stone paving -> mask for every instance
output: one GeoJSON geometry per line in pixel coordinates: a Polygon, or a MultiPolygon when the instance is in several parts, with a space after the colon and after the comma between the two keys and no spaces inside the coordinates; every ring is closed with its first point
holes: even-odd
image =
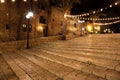
{"type": "Polygon", "coordinates": [[[120,80],[120,34],[100,34],[96,35],[90,35],[69,40],[63,41],[59,41],[51,42],[41,43],[41,45],[28,49],[17,50],[9,52],[1,53],[0,58],[0,80],[120,80]]]}

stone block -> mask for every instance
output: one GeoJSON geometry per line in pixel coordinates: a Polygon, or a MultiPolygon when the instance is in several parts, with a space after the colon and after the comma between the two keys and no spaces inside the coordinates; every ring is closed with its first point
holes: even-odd
{"type": "Polygon", "coordinates": [[[115,68],[116,71],[120,71],[120,65],[116,66],[116,70],[115,68]]]}
{"type": "Polygon", "coordinates": [[[106,76],[107,80],[120,80],[120,72],[112,70],[107,70],[106,76]]]}
{"type": "Polygon", "coordinates": [[[103,67],[97,66],[93,69],[93,74],[97,76],[99,76],[105,78],[105,76],[107,72],[106,70],[108,69],[103,67]]]}

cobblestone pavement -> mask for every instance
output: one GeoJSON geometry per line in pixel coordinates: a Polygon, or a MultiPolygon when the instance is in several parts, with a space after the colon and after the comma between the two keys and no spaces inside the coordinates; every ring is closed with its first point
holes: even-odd
{"type": "Polygon", "coordinates": [[[96,34],[98,35],[93,34],[95,35],[90,35],[69,40],[63,41],[59,41],[43,43],[41,45],[34,47],[30,49],[15,50],[15,51],[3,53],[0,56],[0,80],[120,80],[120,34],[96,34]]]}

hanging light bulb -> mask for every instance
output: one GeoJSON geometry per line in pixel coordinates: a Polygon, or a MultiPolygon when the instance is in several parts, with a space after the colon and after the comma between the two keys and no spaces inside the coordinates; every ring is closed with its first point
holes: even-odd
{"type": "Polygon", "coordinates": [[[23,0],[25,2],[28,0],[23,0]]]}
{"type": "Polygon", "coordinates": [[[15,0],[12,0],[12,2],[15,2],[15,0]]]}
{"type": "Polygon", "coordinates": [[[93,15],[94,14],[97,12],[93,11],[93,15]]]}
{"type": "Polygon", "coordinates": [[[103,11],[103,9],[100,9],[100,11],[103,11]]]}
{"type": "Polygon", "coordinates": [[[108,6],[111,8],[112,6],[113,5],[108,6]]]}
{"type": "Polygon", "coordinates": [[[5,1],[6,0],[1,0],[1,3],[4,3],[5,1]]]}
{"type": "MultiPolygon", "coordinates": [[[[102,8],[98,10],[93,11],[88,13],[77,15],[75,16],[78,17],[76,16],[83,17],[94,14],[100,12],[101,12],[108,9],[113,7],[114,6],[119,4],[120,2],[115,2],[114,4],[110,4],[109,6],[102,8]]],[[[120,19],[120,17],[119,17],[115,19],[120,19]]],[[[105,19],[99,19],[102,20],[107,20],[105,19]]],[[[73,17],[71,16],[70,16],[68,17],[73,17]]],[[[113,20],[115,20],[114,18],[113,20]]]]}
{"type": "Polygon", "coordinates": [[[39,0],[34,0],[36,2],[39,0]]]}
{"type": "Polygon", "coordinates": [[[86,14],[89,15],[89,13],[86,14]]]}
{"type": "Polygon", "coordinates": [[[115,4],[116,5],[118,5],[117,1],[115,4]]]}

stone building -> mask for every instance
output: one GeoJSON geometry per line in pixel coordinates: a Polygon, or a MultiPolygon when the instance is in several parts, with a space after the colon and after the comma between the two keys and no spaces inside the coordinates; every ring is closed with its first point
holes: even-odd
{"type": "MultiPolygon", "coordinates": [[[[26,14],[30,11],[31,11],[35,14],[34,15],[30,20],[30,38],[34,38],[50,36],[56,36],[61,35],[61,34],[63,30],[63,24],[66,28],[66,30],[67,36],[71,36],[72,33],[72,36],[75,36],[80,34],[79,31],[80,30],[78,26],[80,26],[79,24],[75,22],[75,23],[71,20],[67,19],[67,21],[64,16],[65,15],[59,7],[54,6],[48,7],[50,6],[46,6],[44,2],[32,1],[32,3],[31,4],[30,0],[25,2],[20,0],[15,0],[17,1],[13,2],[10,0],[6,0],[6,2],[4,3],[0,3],[0,36],[0,42],[10,41],[17,40],[21,40],[26,39],[26,29],[28,24],[28,20],[26,18],[26,14]]],[[[69,13],[67,14],[70,14],[70,10],[69,13]]]]}
{"type": "Polygon", "coordinates": [[[35,38],[45,36],[54,36],[59,35],[60,31],[61,33],[61,29],[63,18],[63,14],[59,8],[53,6],[52,8],[51,6],[51,13],[50,13],[46,10],[45,6],[39,3],[40,2],[36,2],[34,1],[31,5],[29,1],[25,2],[24,2],[20,0],[20,1],[18,0],[14,2],[12,2],[9,0],[8,0],[4,3],[0,3],[0,19],[1,17],[0,22],[0,41],[4,42],[5,41],[17,40],[26,39],[26,33],[27,21],[28,21],[25,16],[26,16],[27,12],[31,10],[33,11],[34,15],[30,20],[30,38],[35,38]]]}

